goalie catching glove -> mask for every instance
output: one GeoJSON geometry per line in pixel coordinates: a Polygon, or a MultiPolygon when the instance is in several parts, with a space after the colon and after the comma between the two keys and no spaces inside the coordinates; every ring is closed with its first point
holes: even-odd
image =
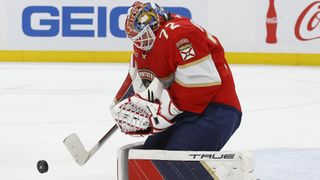
{"type": "Polygon", "coordinates": [[[111,113],[121,131],[127,134],[133,135],[137,135],[154,134],[165,130],[176,122],[172,121],[174,117],[182,112],[174,105],[170,96],[167,90],[162,88],[162,84],[156,77],[147,89],[141,93],[135,95],[125,99],[116,105],[111,109],[111,113]]]}

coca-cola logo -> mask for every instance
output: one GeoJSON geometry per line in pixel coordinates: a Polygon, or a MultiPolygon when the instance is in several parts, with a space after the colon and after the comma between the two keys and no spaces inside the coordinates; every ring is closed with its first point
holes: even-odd
{"type": "Polygon", "coordinates": [[[273,18],[268,18],[266,19],[266,23],[271,24],[276,24],[277,22],[277,17],[271,17],[273,18]]]}
{"type": "Polygon", "coordinates": [[[320,1],[316,1],[311,4],[304,9],[298,18],[295,27],[295,35],[299,40],[304,41],[312,40],[320,38],[320,1]]]}

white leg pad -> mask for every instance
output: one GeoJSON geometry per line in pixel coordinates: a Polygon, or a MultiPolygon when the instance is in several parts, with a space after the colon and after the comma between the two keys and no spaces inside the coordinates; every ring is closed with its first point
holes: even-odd
{"type": "Polygon", "coordinates": [[[187,175],[185,176],[191,175],[186,170],[192,166],[194,167],[193,171],[203,172],[207,172],[205,176],[202,175],[197,177],[187,177],[193,179],[201,179],[228,180],[257,180],[254,174],[254,158],[252,153],[248,152],[234,152],[230,151],[226,152],[222,151],[176,151],[152,150],[138,149],[142,147],[142,143],[134,143],[136,144],[127,145],[118,150],[118,180],[129,180],[140,175],[147,177],[165,177],[166,173],[170,173],[174,167],[175,171],[174,174],[179,174],[182,176],[187,175]],[[189,167],[179,169],[181,164],[182,163],[189,167]],[[163,164],[172,164],[167,169],[163,164]],[[129,167],[129,163],[134,164],[135,168],[129,167]],[[152,168],[147,169],[141,168],[147,166],[152,168]],[[158,166],[159,161],[163,166],[158,166]],[[151,167],[149,163],[153,164],[151,167]]]}
{"type": "Polygon", "coordinates": [[[214,173],[218,179],[223,180],[255,180],[257,179],[254,174],[254,158],[251,152],[233,152],[236,154],[235,158],[231,161],[224,161],[226,162],[220,161],[214,161],[216,160],[211,161],[207,161],[203,162],[204,167],[206,164],[214,173]]]}

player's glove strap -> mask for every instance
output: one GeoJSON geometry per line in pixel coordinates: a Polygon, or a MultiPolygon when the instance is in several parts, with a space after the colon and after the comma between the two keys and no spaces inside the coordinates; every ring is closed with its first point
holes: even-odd
{"type": "Polygon", "coordinates": [[[153,134],[166,130],[169,127],[175,123],[173,120],[175,116],[176,116],[181,113],[182,113],[171,100],[171,98],[167,90],[163,90],[163,91],[159,100],[160,101],[156,101],[156,103],[149,103],[147,106],[149,110],[150,110],[152,114],[152,118],[150,118],[151,125],[151,129],[153,134]]]}

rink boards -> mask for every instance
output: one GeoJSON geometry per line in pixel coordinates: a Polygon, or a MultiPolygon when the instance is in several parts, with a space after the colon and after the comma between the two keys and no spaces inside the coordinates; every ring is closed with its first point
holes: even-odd
{"type": "MultiPolygon", "coordinates": [[[[3,4],[0,8],[0,13],[2,20],[0,24],[2,28],[0,34],[0,62],[123,62],[128,62],[132,49],[132,43],[126,36],[124,29],[125,16],[132,2],[128,0],[118,1],[111,1],[93,0],[89,2],[71,1],[52,1],[44,0],[40,4],[38,0],[22,1],[15,1],[3,0],[3,4]]],[[[183,16],[190,17],[197,23],[202,26],[219,39],[225,49],[228,62],[235,64],[262,64],[285,65],[320,65],[320,56],[319,45],[320,41],[319,18],[318,19],[320,1],[306,0],[293,2],[289,0],[275,1],[275,6],[278,16],[273,19],[277,26],[276,32],[272,33],[278,38],[276,42],[271,43],[266,40],[270,34],[267,27],[267,10],[272,0],[263,1],[258,4],[253,0],[249,0],[245,2],[223,2],[203,0],[195,1],[184,0],[179,2],[154,0],[169,11],[183,16]]]]}
{"type": "MultiPolygon", "coordinates": [[[[11,62],[57,62],[96,63],[128,63],[131,55],[133,51],[0,51],[0,61],[11,62]]],[[[237,52],[226,52],[226,57],[229,63],[234,64],[262,64],[285,65],[303,65],[320,66],[320,54],[308,54],[286,53],[271,53],[237,52]]]]}

